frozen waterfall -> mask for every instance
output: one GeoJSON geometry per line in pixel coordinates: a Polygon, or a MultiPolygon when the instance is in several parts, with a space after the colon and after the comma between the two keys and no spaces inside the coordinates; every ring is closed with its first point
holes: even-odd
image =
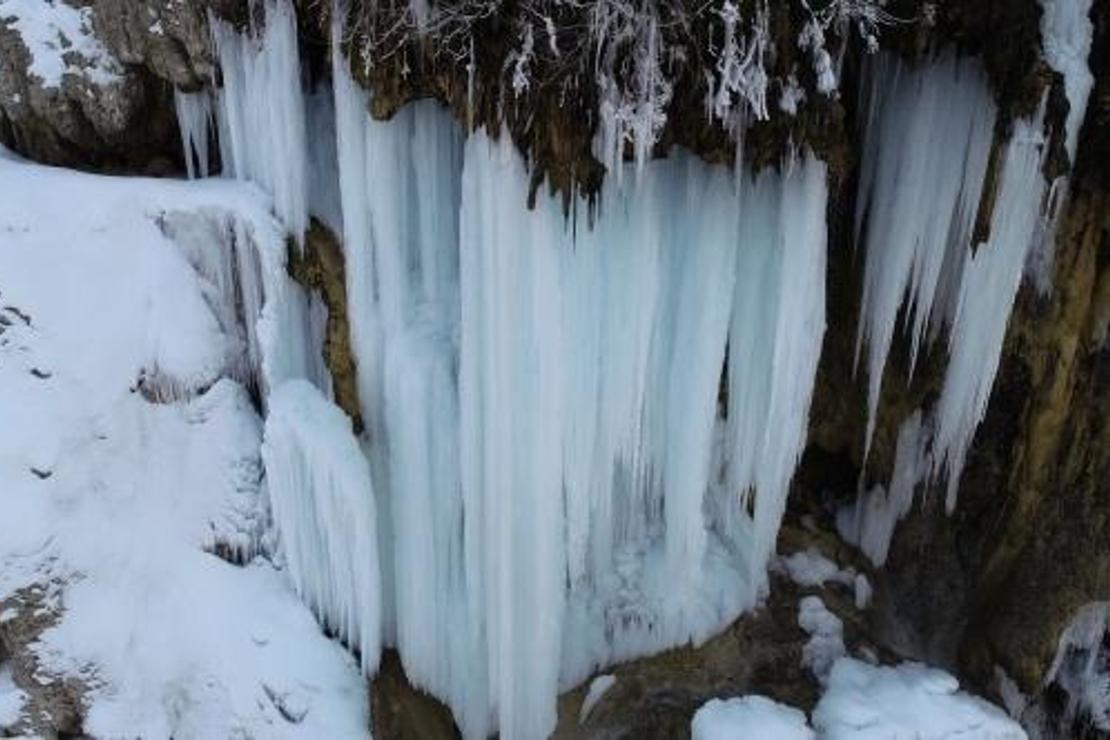
{"type": "MultiPolygon", "coordinates": [[[[606,665],[711,637],[761,598],[792,478],[807,438],[809,410],[825,328],[827,236],[826,166],[807,152],[791,157],[775,172],[730,171],[679,152],[605,180],[596,213],[581,199],[570,210],[543,189],[529,210],[530,172],[506,133],[463,132],[447,110],[429,100],[406,105],[388,122],[374,121],[341,53],[332,55],[332,101],[303,93],[289,0],[266,0],[268,26],[244,32],[213,22],[225,86],[218,95],[177,95],[189,171],[204,175],[210,134],[215,129],[226,174],[255,182],[273,196],[277,215],[294,235],[302,236],[312,214],[342,232],[350,329],[365,434],[356,440],[313,369],[280,367],[281,300],[268,301],[258,331],[270,399],[264,453],[276,528],[293,582],[323,622],[361,652],[365,670],[376,668],[380,645],[395,646],[411,682],[449,703],[465,737],[541,738],[555,727],[557,695],[606,665]]],[[[864,83],[864,148],[856,228],[867,252],[856,362],[867,346],[869,447],[887,362],[901,312],[911,344],[910,372],[923,345],[947,332],[951,360],[939,402],[905,421],[890,495],[876,489],[846,525],[872,558],[880,562],[921,478],[944,473],[953,497],[972,438],[986,408],[1026,256],[1042,221],[1039,122],[1020,122],[1005,149],[987,244],[972,245],[994,134],[996,112],[978,64],[943,55],[916,68],[882,57],[869,66],[864,83]]],[[[299,303],[289,330],[303,333],[306,313],[299,303]]]]}
{"type": "Polygon", "coordinates": [[[397,644],[410,680],[449,701],[466,736],[543,737],[555,724],[555,695],[600,666],[710,636],[758,601],[791,477],[805,437],[809,400],[824,330],[825,167],[809,157],[787,165],[786,174],[734,177],[683,155],[648,165],[632,186],[606,186],[601,213],[589,229],[567,218],[558,199],[541,196],[534,210],[525,209],[530,174],[505,135],[496,141],[479,132],[465,140],[447,112],[431,102],[408,106],[386,124],[365,115],[366,100],[339,63],[334,69],[348,286],[360,391],[383,524],[381,540],[389,639],[397,644]],[[728,405],[719,396],[729,337],[728,405]]]}

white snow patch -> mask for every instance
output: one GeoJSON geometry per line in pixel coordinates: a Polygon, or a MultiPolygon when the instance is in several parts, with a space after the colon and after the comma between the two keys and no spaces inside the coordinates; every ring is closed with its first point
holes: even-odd
{"type": "Polygon", "coordinates": [[[983,700],[960,691],[958,681],[946,672],[914,663],[904,663],[897,666],[875,666],[850,658],[841,658],[832,668],[825,691],[812,715],[813,726],[821,737],[830,740],[943,740],[972,737],[984,740],[1025,740],[1026,732],[1000,709],[983,700]]]}
{"type": "Polygon", "coordinates": [[[16,686],[12,678],[10,667],[0,664],[0,733],[7,731],[19,721],[26,697],[23,691],[16,686]]]}
{"type": "Polygon", "coordinates": [[[692,740],[743,740],[747,738],[773,738],[777,740],[814,740],[816,736],[808,724],[806,716],[802,711],[761,696],[752,695],[726,700],[712,699],[696,711],[691,724],[692,740]]]}

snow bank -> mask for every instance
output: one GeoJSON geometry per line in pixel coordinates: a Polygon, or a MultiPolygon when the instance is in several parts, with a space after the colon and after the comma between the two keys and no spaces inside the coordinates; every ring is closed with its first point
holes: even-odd
{"type": "Polygon", "coordinates": [[[240,329],[223,320],[225,294],[215,267],[230,244],[221,236],[230,213],[258,250],[260,264],[285,243],[264,199],[249,187],[229,182],[180,183],[95,177],[3,159],[0,163],[0,232],[4,233],[0,261],[0,481],[0,601],[33,584],[48,584],[59,619],[34,645],[44,675],[76,678],[88,686],[85,732],[98,737],[366,737],[366,686],[349,655],[325,637],[282,573],[261,558],[238,568],[211,553],[247,561],[259,550],[266,515],[260,454],[261,423],[249,393],[231,378],[227,360],[241,345],[240,329]],[[153,367],[189,380],[190,394],[170,403],[152,403],[141,386],[153,367]],[[192,214],[174,223],[213,223],[213,229],[193,229],[189,246],[178,241],[184,232],[167,227],[167,214],[192,214]]]}
{"type": "Polygon", "coordinates": [[[95,35],[92,26],[92,7],[76,7],[62,0],[0,0],[0,22],[17,31],[31,55],[30,74],[39,78],[44,88],[56,88],[61,86],[64,75],[77,75],[96,85],[108,85],[122,80],[123,68],[117,59],[106,49],[95,35]]]}
{"type": "Polygon", "coordinates": [[[691,726],[692,740],[742,740],[746,738],[773,738],[777,740],[813,740],[816,736],[808,724],[806,714],[797,709],[773,701],[765,697],[752,695],[729,700],[713,699],[706,703],[695,713],[691,726]]]}
{"type": "Polygon", "coordinates": [[[850,658],[842,658],[832,668],[826,689],[812,715],[813,726],[822,738],[852,740],[935,740],[970,737],[986,740],[1024,740],[1026,733],[1001,710],[987,702],[959,691],[959,682],[948,673],[919,664],[906,663],[895,666],[875,666],[850,658]]]}

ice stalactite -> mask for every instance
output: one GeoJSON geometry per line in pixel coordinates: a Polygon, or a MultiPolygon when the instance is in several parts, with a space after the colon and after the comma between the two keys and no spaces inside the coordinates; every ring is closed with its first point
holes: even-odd
{"type": "Polygon", "coordinates": [[[910,374],[931,323],[935,330],[947,317],[945,292],[960,284],[965,252],[969,249],[986,171],[996,113],[986,79],[977,62],[948,54],[920,67],[912,67],[889,55],[880,55],[869,62],[864,91],[863,156],[857,214],[857,233],[867,249],[861,315],[857,339],[856,362],[867,344],[868,402],[866,449],[870,449],[884,372],[901,307],[911,341],[910,374]]]}
{"type": "Polygon", "coordinates": [[[947,478],[947,507],[950,512],[955,505],[959,481],[974,434],[985,413],[1001,357],[1008,321],[1020,284],[1028,255],[1044,223],[1043,202],[1047,187],[1041,172],[1044,143],[1042,131],[1043,107],[1042,112],[1032,119],[1016,121],[1011,139],[1007,145],[991,220],[990,238],[975,250],[964,254],[963,278],[956,298],[949,339],[949,362],[941,395],[935,410],[935,434],[932,454],[934,473],[943,472],[947,478]]]}
{"type": "Polygon", "coordinates": [[[462,136],[448,112],[430,101],[405,107],[390,122],[377,122],[368,117],[366,95],[350,77],[342,57],[337,56],[333,70],[349,312],[359,391],[379,501],[386,637],[402,654],[407,675],[413,683],[449,701],[468,736],[481,736],[489,726],[484,674],[485,650],[468,625],[467,588],[463,567],[464,523],[459,479],[457,374],[459,321],[458,229],[462,160],[462,136]]]}
{"type": "MultiPolygon", "coordinates": [[[[309,171],[305,108],[300,71],[296,14],[290,0],[265,0],[265,26],[241,33],[232,25],[213,16],[209,18],[224,85],[217,93],[216,109],[221,157],[225,175],[254,182],[271,195],[278,215],[295,238],[301,239],[309,224],[309,171]]],[[[189,128],[196,142],[196,129],[189,128]]]]}
{"type": "Polygon", "coordinates": [[[189,179],[209,176],[209,149],[210,135],[214,120],[211,95],[206,91],[187,93],[175,89],[175,108],[181,136],[184,156],[189,179]]]}
{"type": "MultiPolygon", "coordinates": [[[[973,228],[980,210],[995,113],[986,82],[976,63],[945,56],[913,69],[881,56],[868,70],[864,160],[862,165],[857,230],[866,234],[867,257],[856,360],[865,341],[869,349],[869,408],[866,444],[870,446],[884,370],[900,309],[911,341],[910,373],[923,343],[947,327],[949,362],[940,398],[923,423],[928,430],[928,443],[916,442],[917,457],[928,456],[928,464],[918,461],[912,467],[917,476],[947,478],[947,507],[952,510],[967,453],[989,401],[1010,315],[1031,249],[1042,238],[1047,224],[1044,201],[1047,188],[1041,173],[1044,145],[1040,129],[1045,112],[1015,123],[999,164],[999,185],[991,203],[990,236],[985,244],[973,245],[973,228]]],[[[907,480],[894,480],[889,497],[874,491],[859,502],[858,540],[867,544],[873,558],[885,557],[889,528],[908,504],[907,480]]]]}
{"type": "Polygon", "coordinates": [[[351,430],[348,417],[305,380],[289,380],[271,393],[262,449],[274,522],[289,573],[301,597],[308,602],[324,624],[348,644],[360,650],[363,671],[376,671],[380,652],[380,573],[378,561],[376,512],[369,466],[351,430]]]}
{"type": "Polygon", "coordinates": [[[531,176],[506,134],[498,142],[479,132],[465,141],[447,111],[430,102],[404,107],[388,124],[368,118],[366,97],[337,57],[333,75],[352,336],[379,508],[386,640],[397,645],[410,680],[449,702],[465,736],[543,737],[554,727],[556,694],[606,664],[708,637],[755,603],[766,584],[765,570],[802,442],[824,324],[826,170],[811,158],[788,163],[785,173],[741,178],[683,155],[645,165],[633,185],[610,177],[601,196],[605,207],[588,227],[566,217],[560,200],[542,194],[533,210],[525,208],[531,176]],[[729,392],[749,400],[724,409],[719,398],[729,340],[740,343],[729,359],[729,392]],[[724,474],[734,445],[750,454],[740,480],[724,474]]]}
{"type": "Polygon", "coordinates": [[[751,542],[732,537],[748,559],[751,584],[759,590],[766,581],[766,564],[772,553],[794,470],[804,448],[808,430],[808,412],[825,330],[825,284],[827,241],[824,205],[827,199],[825,167],[811,157],[789,165],[784,177],[763,173],[753,181],[745,179],[741,190],[739,254],[729,337],[727,443],[722,453],[728,466],[723,495],[730,505],[751,511],[751,521],[735,510],[723,519],[723,533],[743,532],[751,525],[751,542]]]}

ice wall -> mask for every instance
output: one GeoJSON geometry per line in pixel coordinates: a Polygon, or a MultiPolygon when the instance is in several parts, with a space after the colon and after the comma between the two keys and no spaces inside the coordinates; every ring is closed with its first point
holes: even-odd
{"type": "Polygon", "coordinates": [[[429,102],[406,107],[388,124],[367,117],[366,100],[339,58],[333,70],[350,312],[360,388],[382,518],[381,539],[387,636],[397,644],[412,682],[447,700],[467,737],[543,737],[554,727],[556,694],[602,665],[710,636],[757,600],[806,427],[809,400],[824,328],[825,170],[809,157],[790,163],[785,173],[742,177],[682,155],[646,166],[632,186],[606,185],[598,218],[589,226],[566,216],[558,200],[541,196],[534,210],[525,209],[530,175],[506,135],[495,141],[479,132],[464,140],[448,112],[429,102]],[[746,450],[744,463],[729,468],[733,448],[746,450]],[[726,407],[719,396],[723,378],[733,402],[726,407]],[[725,376],[725,355],[730,339],[736,344],[725,376]]]}

